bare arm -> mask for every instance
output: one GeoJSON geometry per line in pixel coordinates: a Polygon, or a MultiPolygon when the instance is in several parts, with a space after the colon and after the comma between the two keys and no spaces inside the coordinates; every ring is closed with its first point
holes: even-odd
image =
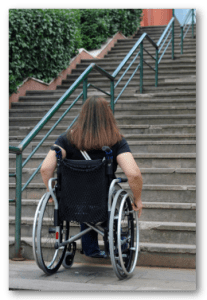
{"type": "MultiPolygon", "coordinates": [[[[54,150],[50,150],[47,155],[41,167],[41,170],[40,170],[43,181],[47,189],[47,191],[49,191],[48,187],[48,183],[49,179],[53,177],[54,176],[54,172],[57,165],[57,162],[56,153],[54,150]]],[[[62,153],[62,158],[64,159],[66,156],[66,151],[62,148],[59,145],[58,147],[61,149],[62,153]]],[[[54,145],[56,146],[58,145],[54,145]]]]}
{"type": "Polygon", "coordinates": [[[143,205],[141,199],[141,195],[143,182],[142,177],[140,170],[131,153],[130,152],[126,152],[121,154],[117,156],[117,162],[121,168],[124,172],[128,180],[129,185],[134,196],[134,201],[133,208],[135,211],[139,211],[139,217],[141,216],[142,210],[143,205]]]}

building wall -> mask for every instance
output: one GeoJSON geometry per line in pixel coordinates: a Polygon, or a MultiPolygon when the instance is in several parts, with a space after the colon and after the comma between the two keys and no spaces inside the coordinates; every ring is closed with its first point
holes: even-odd
{"type": "Polygon", "coordinates": [[[156,26],[167,25],[172,17],[172,9],[143,9],[143,18],[141,23],[141,27],[146,26],[156,26]]]}

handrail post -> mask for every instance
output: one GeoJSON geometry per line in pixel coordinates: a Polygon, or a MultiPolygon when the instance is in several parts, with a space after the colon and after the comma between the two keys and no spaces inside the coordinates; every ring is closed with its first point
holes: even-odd
{"type": "Polygon", "coordinates": [[[156,54],[155,69],[155,87],[159,86],[158,85],[158,59],[159,57],[158,48],[156,48],[156,54]]]}
{"type": "Polygon", "coordinates": [[[110,103],[113,114],[114,114],[114,80],[111,80],[110,83],[110,87],[111,93],[110,91],[111,97],[110,103]]]}
{"type": "Polygon", "coordinates": [[[88,81],[86,77],[83,81],[83,103],[86,101],[87,97],[87,85],[88,81]]]}
{"type": "Polygon", "coordinates": [[[21,194],[22,176],[22,153],[18,153],[17,155],[16,153],[16,206],[15,211],[16,209],[15,228],[15,258],[21,258],[20,248],[21,246],[21,194]]]}
{"type": "Polygon", "coordinates": [[[174,21],[173,19],[172,26],[172,59],[174,59],[174,21]]]}
{"type": "Polygon", "coordinates": [[[194,38],[194,9],[192,9],[192,38],[194,38]]]}
{"type": "Polygon", "coordinates": [[[183,26],[181,26],[181,54],[183,54],[183,26]]]}
{"type": "Polygon", "coordinates": [[[143,89],[143,40],[140,45],[140,93],[142,93],[143,89]]]}

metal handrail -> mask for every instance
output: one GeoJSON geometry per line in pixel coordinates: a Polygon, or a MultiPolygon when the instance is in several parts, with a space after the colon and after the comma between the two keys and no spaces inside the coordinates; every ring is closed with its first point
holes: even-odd
{"type": "MultiPolygon", "coordinates": [[[[13,146],[9,146],[9,153],[16,153],[16,173],[9,176],[16,178],[16,199],[11,199],[10,202],[16,202],[16,218],[15,241],[15,255],[18,256],[20,251],[21,227],[21,194],[37,173],[41,169],[42,162],[22,188],[22,169],[46,139],[75,104],[82,96],[84,102],[87,97],[87,90],[90,86],[107,94],[111,99],[111,108],[114,113],[114,106],[129,83],[138,70],[140,68],[140,93],[142,93],[143,81],[143,42],[145,38],[152,44],[156,51],[155,64],[155,86],[158,86],[158,54],[159,46],[170,26],[169,24],[159,40],[159,44],[154,42],[147,33],[143,33],[142,35],[116,69],[112,75],[96,64],[92,62],[81,75],[76,80],[71,86],[60,98],[31,131],[20,143],[17,147],[13,146]],[[22,154],[24,150],[35,137],[71,95],[79,86],[83,82],[83,90],[62,115],[38,144],[22,165],[22,154]],[[110,93],[105,92],[101,89],[87,82],[87,78],[92,70],[96,70],[110,80],[110,93]],[[139,55],[140,59],[140,63],[136,67],[134,71],[116,99],[114,99],[114,91],[123,77],[135,61],[139,55]],[[132,61],[114,86],[114,80],[138,48],[140,46],[140,50],[135,56],[132,61]]],[[[78,117],[77,115],[76,117],[69,126],[67,130],[74,124],[78,117]]],[[[174,21],[171,19],[170,24],[174,21]]]]}
{"type": "Polygon", "coordinates": [[[181,45],[181,54],[183,54],[183,42],[191,26],[192,26],[192,38],[194,38],[194,18],[196,19],[195,9],[190,9],[186,16],[184,21],[182,25],[180,26],[181,32],[180,36],[181,38],[181,42],[178,44],[181,45]],[[188,21],[190,17],[192,17],[192,21],[188,24],[188,21]],[[188,27],[186,31],[185,30],[186,27],[186,26],[188,27]],[[184,30],[185,32],[184,34],[184,30]]]}

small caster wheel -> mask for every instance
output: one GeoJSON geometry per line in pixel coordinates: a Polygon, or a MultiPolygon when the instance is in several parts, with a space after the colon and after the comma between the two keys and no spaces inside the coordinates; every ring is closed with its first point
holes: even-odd
{"type": "Polygon", "coordinates": [[[65,269],[68,269],[72,267],[74,260],[74,254],[68,251],[67,251],[64,257],[62,264],[65,269]]]}

